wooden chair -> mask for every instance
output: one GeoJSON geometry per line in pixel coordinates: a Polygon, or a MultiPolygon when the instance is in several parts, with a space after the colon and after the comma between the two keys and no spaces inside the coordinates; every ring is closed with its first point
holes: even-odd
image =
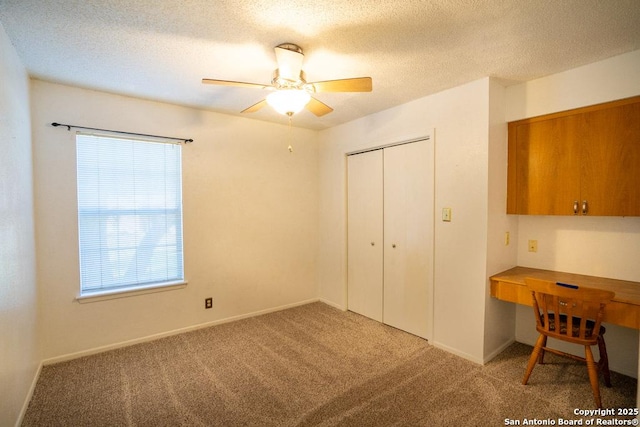
{"type": "Polygon", "coordinates": [[[526,386],[537,360],[541,365],[546,351],[581,361],[586,363],[592,390],[597,407],[602,408],[598,379],[598,371],[602,372],[607,387],[611,386],[606,348],[604,338],[605,329],[601,324],[604,307],[615,296],[614,292],[559,283],[545,280],[526,278],[525,283],[532,292],[533,306],[536,322],[536,329],[540,334],[530,357],[523,381],[526,386]],[[550,348],[546,346],[548,337],[585,346],[585,358],[550,348]],[[591,348],[594,345],[598,345],[600,356],[599,363],[595,363],[591,348]]]}

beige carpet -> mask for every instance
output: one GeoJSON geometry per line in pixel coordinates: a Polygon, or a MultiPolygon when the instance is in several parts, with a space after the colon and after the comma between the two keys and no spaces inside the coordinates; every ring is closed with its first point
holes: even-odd
{"type": "MultiPolygon", "coordinates": [[[[531,347],[515,343],[488,365],[480,366],[433,347],[424,340],[349,312],[342,312],[320,302],[279,312],[199,330],[151,342],[44,367],[22,426],[414,426],[505,426],[505,419],[578,419],[573,414],[574,408],[594,408],[585,366],[549,355],[549,364],[536,367],[527,387],[520,383],[531,347]]],[[[612,372],[613,388],[601,387],[604,407],[635,407],[636,380],[612,372]]]]}

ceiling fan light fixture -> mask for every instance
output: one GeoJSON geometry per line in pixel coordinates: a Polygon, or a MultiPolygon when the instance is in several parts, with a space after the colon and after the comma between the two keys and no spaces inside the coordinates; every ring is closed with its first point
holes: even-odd
{"type": "Polygon", "coordinates": [[[310,94],[304,90],[289,89],[285,90],[278,90],[269,94],[266,98],[267,103],[279,113],[285,115],[290,115],[295,114],[302,110],[307,104],[311,98],[310,94]]]}

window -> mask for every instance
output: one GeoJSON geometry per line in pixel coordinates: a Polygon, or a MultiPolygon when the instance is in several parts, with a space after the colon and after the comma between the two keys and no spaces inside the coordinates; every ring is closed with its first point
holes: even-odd
{"type": "Polygon", "coordinates": [[[76,138],[77,148],[77,179],[79,246],[81,297],[130,290],[136,290],[184,282],[183,264],[182,223],[181,145],[105,136],[78,134],[76,138]]]}

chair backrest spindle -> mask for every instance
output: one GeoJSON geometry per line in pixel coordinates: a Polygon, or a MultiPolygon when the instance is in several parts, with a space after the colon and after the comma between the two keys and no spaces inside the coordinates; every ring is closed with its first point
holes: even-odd
{"type": "Polygon", "coordinates": [[[538,330],[544,330],[548,335],[567,341],[585,344],[589,342],[595,342],[599,333],[604,306],[616,295],[609,291],[562,284],[540,279],[526,278],[526,283],[532,293],[534,312],[536,316],[536,322],[538,330]]]}

